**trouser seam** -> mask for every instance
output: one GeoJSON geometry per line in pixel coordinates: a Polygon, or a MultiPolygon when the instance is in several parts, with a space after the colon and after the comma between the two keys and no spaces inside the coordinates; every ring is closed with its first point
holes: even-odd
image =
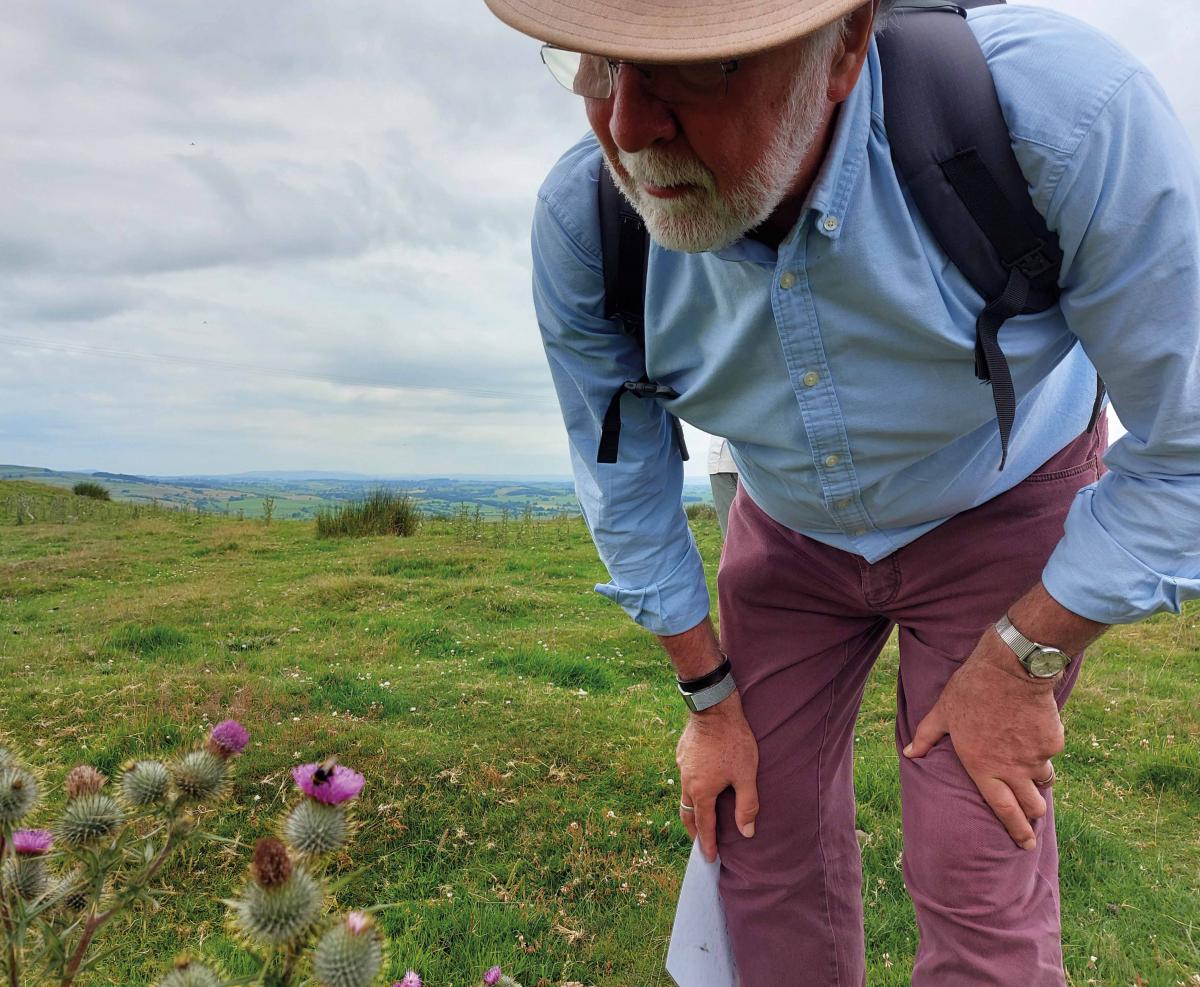
{"type": "MultiPolygon", "coordinates": [[[[834,971],[834,986],[839,987],[842,983],[837,944],[837,937],[832,917],[829,892],[829,874],[825,844],[825,787],[824,782],[826,743],[828,737],[830,721],[838,693],[838,677],[835,677],[831,685],[829,701],[823,718],[822,731],[818,749],[817,768],[817,810],[818,844],[820,851],[822,878],[822,898],[831,947],[834,971]]],[[[844,645],[843,670],[849,658],[849,647],[844,645]]]]}

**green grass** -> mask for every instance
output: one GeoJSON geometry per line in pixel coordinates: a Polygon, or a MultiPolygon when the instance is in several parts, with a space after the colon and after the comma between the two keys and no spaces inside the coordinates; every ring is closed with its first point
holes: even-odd
{"type": "Polygon", "coordinates": [[[420,521],[420,512],[412,498],[407,495],[384,489],[370,491],[362,500],[334,507],[318,509],[316,516],[316,531],[319,537],[360,537],[378,535],[410,536],[416,532],[420,521]]]}
{"type": "MultiPolygon", "coordinates": [[[[470,516],[427,521],[412,538],[316,539],[312,523],[256,522],[145,513],[98,503],[92,519],[59,520],[53,510],[20,526],[0,512],[0,744],[22,749],[54,788],[73,764],[85,760],[111,772],[133,754],[183,750],[226,713],[243,719],[254,733],[229,802],[212,820],[219,833],[248,842],[268,832],[290,795],[289,766],[335,753],[369,778],[358,812],[360,828],[342,869],[366,868],[339,896],[343,906],[394,903],[380,918],[393,945],[389,983],[414,966],[432,987],[465,987],[497,961],[529,987],[573,980],[597,987],[668,987],[662,965],[688,842],[678,822],[673,749],[686,716],[656,643],[590,589],[605,577],[579,519],[476,524],[470,516]]],[[[1200,610],[1114,631],[1095,649],[1067,715],[1068,739],[1058,788],[1065,950],[1071,984],[1195,986],[1200,973],[1200,610]]],[[[859,827],[868,834],[864,852],[871,987],[907,984],[917,934],[897,865],[901,844],[893,728],[896,654],[889,646],[871,679],[858,726],[859,827]]],[[[205,845],[167,871],[163,909],[113,929],[101,946],[115,947],[87,984],[149,984],[168,957],[185,948],[225,960],[236,954],[218,900],[235,890],[248,854],[205,845]]],[[[719,549],[716,524],[705,517],[694,524],[711,575],[719,549]]],[[[35,496],[0,483],[0,504],[35,496]]]]}
{"type": "Polygon", "coordinates": [[[71,491],[78,496],[89,497],[96,500],[111,501],[111,496],[107,488],[97,483],[88,481],[85,481],[74,484],[71,491]]]}

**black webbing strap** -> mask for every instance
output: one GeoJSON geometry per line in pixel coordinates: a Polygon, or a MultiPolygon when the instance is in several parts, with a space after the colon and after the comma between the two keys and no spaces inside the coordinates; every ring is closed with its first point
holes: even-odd
{"type": "Polygon", "coordinates": [[[1015,417],[1015,393],[1009,366],[999,345],[998,334],[1003,323],[1023,310],[1029,296],[1029,279],[1013,267],[1005,291],[987,305],[977,320],[976,331],[976,374],[981,379],[990,381],[1002,449],[1000,471],[1006,464],[1008,445],[1015,417]]]}
{"type": "Polygon", "coordinates": [[[1056,278],[1061,262],[1061,252],[1031,230],[1008,205],[1008,200],[977,152],[972,147],[941,163],[942,172],[996,252],[1009,274],[1003,291],[988,303],[976,322],[976,377],[991,384],[1002,450],[1000,470],[1006,465],[1008,446],[1015,417],[1016,398],[1010,370],[999,343],[999,330],[1008,319],[1023,313],[1028,305],[1032,284],[1051,274],[1056,278]]]}
{"type": "Polygon", "coordinates": [[[1097,389],[1093,407],[1087,430],[1089,434],[1094,432],[1104,407],[1104,403],[1106,395],[1106,385],[1099,375],[1097,375],[1097,389]]]}
{"type": "MultiPolygon", "coordinates": [[[[605,318],[618,322],[623,333],[636,339],[645,362],[645,293],[650,241],[643,222],[630,203],[620,194],[606,166],[601,165],[599,185],[599,208],[605,288],[605,318]]],[[[640,380],[626,380],[612,395],[602,423],[597,463],[613,464],[618,461],[621,426],[621,400],[628,392],[638,398],[674,399],[680,395],[674,389],[650,380],[644,371],[640,380]]],[[[668,414],[674,442],[685,462],[689,457],[681,423],[675,416],[668,414]]]]}
{"type": "MultiPolygon", "coordinates": [[[[597,458],[598,463],[616,463],[618,459],[621,424],[621,401],[625,394],[629,393],[638,398],[658,398],[671,399],[680,396],[673,388],[650,381],[644,376],[640,381],[626,381],[616,390],[611,398],[602,423],[601,437],[597,458]]],[[[680,421],[674,415],[668,415],[671,422],[673,437],[684,461],[689,459],[680,421]]]]}

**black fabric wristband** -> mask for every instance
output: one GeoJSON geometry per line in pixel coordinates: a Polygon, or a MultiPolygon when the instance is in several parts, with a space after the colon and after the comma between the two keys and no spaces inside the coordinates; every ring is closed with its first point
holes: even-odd
{"type": "Polygon", "coordinates": [[[731,663],[727,656],[722,655],[723,661],[717,668],[703,676],[688,680],[677,679],[678,686],[681,692],[685,694],[695,693],[715,685],[731,673],[731,663]]]}

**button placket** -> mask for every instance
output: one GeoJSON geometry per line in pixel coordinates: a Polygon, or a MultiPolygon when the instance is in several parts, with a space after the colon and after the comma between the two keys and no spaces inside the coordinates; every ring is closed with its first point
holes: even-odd
{"type": "MultiPolygon", "coordinates": [[[[849,443],[827,361],[808,276],[807,260],[811,237],[824,241],[811,221],[805,234],[797,237],[794,247],[781,250],[778,260],[777,290],[772,292],[772,305],[781,346],[812,454],[817,480],[827,505],[837,498],[852,506],[858,494],[853,466],[848,455],[849,443]]],[[[859,528],[867,520],[856,509],[837,519],[844,532],[859,528]]]]}

